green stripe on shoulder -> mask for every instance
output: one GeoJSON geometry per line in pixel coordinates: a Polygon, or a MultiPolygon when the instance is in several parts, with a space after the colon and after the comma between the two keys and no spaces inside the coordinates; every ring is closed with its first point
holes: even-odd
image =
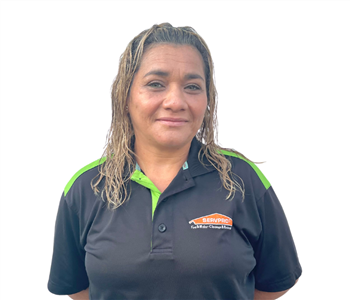
{"type": "Polygon", "coordinates": [[[82,168],[77,172],[74,175],[70,180],[65,187],[64,192],[64,196],[66,196],[68,192],[74,183],[77,178],[84,173],[89,170],[105,162],[106,161],[106,157],[104,157],[102,158],[97,160],[89,164],[82,168]]]}
{"type": "Polygon", "coordinates": [[[253,163],[238,155],[236,153],[224,150],[220,150],[221,153],[225,155],[236,157],[242,160],[243,160],[249,164],[254,170],[255,171],[262,182],[266,189],[268,189],[271,185],[267,179],[257,166],[253,163]]]}

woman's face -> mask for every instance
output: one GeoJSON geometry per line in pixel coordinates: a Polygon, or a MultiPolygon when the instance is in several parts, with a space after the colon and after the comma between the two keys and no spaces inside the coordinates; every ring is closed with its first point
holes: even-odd
{"type": "Polygon", "coordinates": [[[183,45],[162,44],[151,47],[144,54],[138,71],[134,76],[128,99],[129,111],[134,130],[136,144],[141,147],[146,146],[155,147],[159,149],[178,149],[188,146],[202,124],[207,105],[207,95],[203,60],[198,50],[191,46],[183,45]]]}

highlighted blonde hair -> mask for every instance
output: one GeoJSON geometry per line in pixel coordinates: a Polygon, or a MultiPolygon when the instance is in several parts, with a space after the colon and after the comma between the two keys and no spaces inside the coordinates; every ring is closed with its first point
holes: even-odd
{"type": "MultiPolygon", "coordinates": [[[[233,199],[237,191],[241,193],[244,200],[244,183],[239,177],[231,172],[231,163],[220,150],[227,150],[217,145],[217,94],[214,82],[214,70],[213,63],[209,49],[206,43],[192,27],[174,27],[168,23],[162,23],[142,32],[131,41],[120,58],[118,73],[112,87],[111,95],[112,101],[112,120],[103,157],[107,160],[99,166],[99,175],[92,180],[91,185],[96,195],[100,193],[103,200],[107,199],[109,209],[116,209],[129,199],[130,193],[128,186],[131,177],[136,168],[135,152],[133,152],[134,134],[132,123],[127,111],[127,100],[133,78],[139,67],[144,53],[148,48],[157,44],[165,44],[188,45],[195,47],[202,56],[205,68],[206,89],[208,102],[202,125],[195,136],[203,145],[199,152],[198,157],[202,164],[204,155],[219,172],[223,187],[228,191],[227,199],[233,199]],[[103,179],[104,185],[101,192],[98,187],[103,179]]],[[[238,155],[245,158],[241,153],[231,150],[238,155]]]]}

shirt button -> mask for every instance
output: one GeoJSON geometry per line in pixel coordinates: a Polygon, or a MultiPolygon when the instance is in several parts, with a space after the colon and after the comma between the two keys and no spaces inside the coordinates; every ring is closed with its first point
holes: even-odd
{"type": "Polygon", "coordinates": [[[165,232],[167,228],[165,224],[164,225],[163,223],[159,225],[158,228],[159,232],[163,233],[164,232],[165,232]]]}

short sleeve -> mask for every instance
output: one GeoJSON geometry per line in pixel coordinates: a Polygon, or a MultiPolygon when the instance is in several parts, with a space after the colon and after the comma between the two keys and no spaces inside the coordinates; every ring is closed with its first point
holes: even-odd
{"type": "Polygon", "coordinates": [[[76,293],[88,288],[89,282],[85,267],[85,252],[80,242],[79,218],[77,214],[68,204],[63,194],[60,202],[55,225],[55,231],[53,252],[52,261],[48,284],[48,288],[51,293],[59,295],[68,295],[76,293]]]}
{"type": "Polygon", "coordinates": [[[257,204],[262,226],[262,231],[258,241],[254,248],[256,261],[256,266],[254,270],[255,280],[255,289],[268,292],[276,292],[286,290],[292,287],[300,276],[302,271],[298,258],[294,243],[287,220],[281,205],[272,187],[268,187],[262,198],[257,201],[257,204]]]}

